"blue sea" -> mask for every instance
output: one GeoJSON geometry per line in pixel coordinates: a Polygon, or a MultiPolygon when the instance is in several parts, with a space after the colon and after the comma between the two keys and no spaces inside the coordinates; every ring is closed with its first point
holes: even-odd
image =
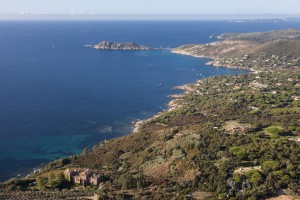
{"type": "Polygon", "coordinates": [[[300,28],[300,22],[256,23],[235,23],[224,21],[60,21],[36,22],[1,21],[0,26],[0,165],[0,181],[19,175],[23,176],[46,163],[55,159],[74,154],[79,154],[84,147],[91,147],[103,140],[126,135],[132,130],[132,122],[138,119],[145,119],[166,108],[166,103],[171,100],[166,96],[181,92],[173,89],[174,86],[191,83],[201,78],[217,75],[247,73],[241,70],[218,67],[204,66],[207,60],[172,54],[168,51],[101,51],[83,47],[87,44],[96,44],[103,40],[118,42],[133,42],[154,47],[176,47],[184,44],[197,43],[206,43],[214,41],[208,37],[212,34],[221,34],[225,32],[241,32],[264,31],[287,28],[300,28]]]}

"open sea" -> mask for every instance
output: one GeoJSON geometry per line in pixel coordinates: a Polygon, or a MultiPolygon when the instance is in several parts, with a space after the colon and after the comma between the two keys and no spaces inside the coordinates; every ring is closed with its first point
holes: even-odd
{"type": "Polygon", "coordinates": [[[208,38],[212,34],[221,34],[225,32],[241,32],[264,31],[287,28],[300,28],[300,22],[256,23],[236,23],[224,21],[63,21],[35,22],[1,21],[0,26],[0,170],[0,182],[16,176],[24,176],[31,171],[52,160],[66,156],[80,153],[84,147],[91,147],[103,140],[126,135],[132,130],[132,122],[138,119],[145,119],[166,108],[165,104],[169,101],[168,95],[182,92],[172,89],[174,86],[191,83],[201,78],[217,75],[247,73],[242,70],[205,66],[207,60],[172,54],[168,51],[101,51],[83,47],[87,44],[96,44],[103,40],[118,42],[133,42],[154,47],[176,47],[184,44],[195,43],[207,43],[215,40],[208,38]]]}

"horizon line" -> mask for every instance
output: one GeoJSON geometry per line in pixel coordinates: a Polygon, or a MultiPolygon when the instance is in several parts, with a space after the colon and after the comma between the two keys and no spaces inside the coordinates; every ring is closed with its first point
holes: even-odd
{"type": "Polygon", "coordinates": [[[0,20],[62,20],[260,20],[258,19],[265,20],[278,19],[282,20],[294,18],[300,18],[300,14],[275,14],[271,13],[255,14],[241,14],[237,13],[233,14],[118,14],[110,13],[112,14],[94,13],[75,12],[73,13],[45,13],[23,12],[21,13],[0,13],[0,20]]]}

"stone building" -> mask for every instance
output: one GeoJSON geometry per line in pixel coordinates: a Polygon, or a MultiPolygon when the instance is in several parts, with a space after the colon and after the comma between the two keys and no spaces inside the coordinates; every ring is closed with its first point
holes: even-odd
{"type": "Polygon", "coordinates": [[[76,184],[84,186],[89,185],[99,185],[102,180],[104,180],[105,177],[104,177],[103,173],[98,172],[88,169],[86,169],[72,170],[69,169],[64,172],[65,177],[67,180],[76,184]]]}

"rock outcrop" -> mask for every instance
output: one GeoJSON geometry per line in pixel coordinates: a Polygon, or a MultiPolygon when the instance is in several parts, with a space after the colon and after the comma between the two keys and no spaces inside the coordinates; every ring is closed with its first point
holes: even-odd
{"type": "Polygon", "coordinates": [[[139,45],[131,42],[123,43],[117,43],[105,41],[102,41],[102,42],[96,45],[95,45],[91,47],[96,49],[103,50],[150,50],[152,49],[144,45],[139,45]]]}

